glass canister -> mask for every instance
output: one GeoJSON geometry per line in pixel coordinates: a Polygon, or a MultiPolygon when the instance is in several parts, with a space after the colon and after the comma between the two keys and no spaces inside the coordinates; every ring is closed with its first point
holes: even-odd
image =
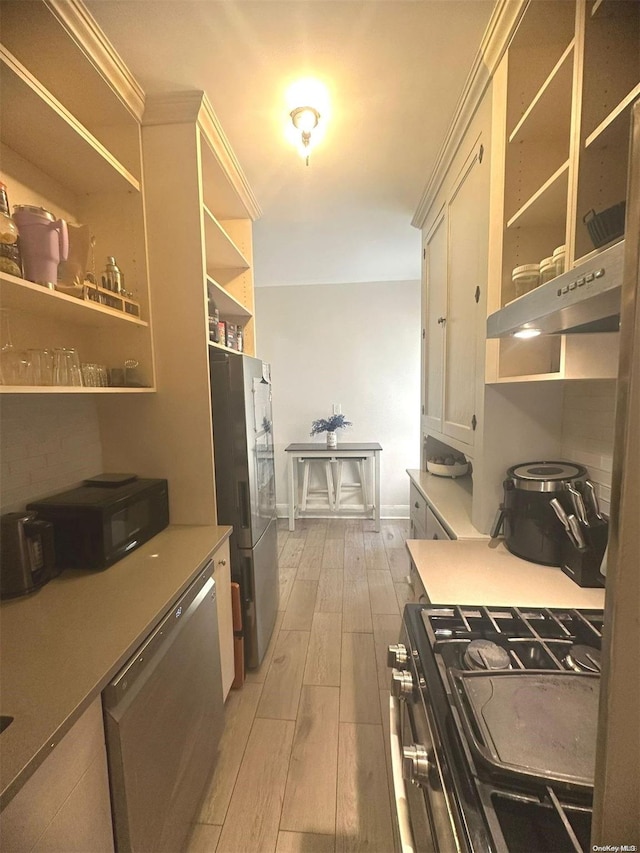
{"type": "Polygon", "coordinates": [[[560,275],[565,272],[566,266],[566,248],[564,244],[555,248],[553,252],[553,259],[555,266],[555,276],[560,275]]]}
{"type": "Polygon", "coordinates": [[[22,264],[19,243],[19,233],[18,228],[10,213],[6,185],[0,181],[0,270],[18,277],[22,277],[22,264]]]}
{"type": "Polygon", "coordinates": [[[550,256],[541,260],[539,265],[540,279],[540,283],[543,284],[556,277],[556,265],[553,257],[550,256]]]}
{"type": "Polygon", "coordinates": [[[512,276],[512,280],[514,284],[517,298],[521,296],[538,286],[540,283],[540,275],[539,264],[526,264],[513,269],[512,276]]]}

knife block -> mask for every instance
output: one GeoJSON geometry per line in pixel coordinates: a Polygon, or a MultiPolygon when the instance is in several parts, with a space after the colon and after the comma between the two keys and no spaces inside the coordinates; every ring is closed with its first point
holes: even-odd
{"type": "Polygon", "coordinates": [[[561,551],[561,570],[582,588],[602,587],[605,583],[604,577],[600,572],[600,568],[608,540],[608,523],[604,522],[595,526],[581,527],[587,547],[586,551],[581,551],[576,548],[568,536],[562,538],[561,551]]]}

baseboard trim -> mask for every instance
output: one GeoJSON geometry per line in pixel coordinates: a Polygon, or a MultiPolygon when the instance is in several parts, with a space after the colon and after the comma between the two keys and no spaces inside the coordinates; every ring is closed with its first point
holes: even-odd
{"type": "MultiPolygon", "coordinates": [[[[332,512],[325,507],[320,506],[318,507],[308,506],[307,511],[298,517],[331,519],[332,518],[355,519],[365,519],[363,506],[354,504],[352,508],[343,506],[340,513],[332,512]]],[[[381,508],[381,519],[394,520],[404,520],[409,519],[410,515],[409,505],[383,505],[381,508]]],[[[276,504],[276,511],[278,518],[288,518],[289,509],[287,504],[276,504]]]]}

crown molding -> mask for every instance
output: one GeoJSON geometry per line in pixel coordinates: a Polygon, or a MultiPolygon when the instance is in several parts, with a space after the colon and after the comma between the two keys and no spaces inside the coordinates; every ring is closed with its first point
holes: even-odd
{"type": "Polygon", "coordinates": [[[483,97],[515,31],[530,0],[498,0],[494,8],[469,74],[466,80],[451,123],[436,159],[435,165],[426,185],[411,223],[415,228],[422,228],[432,203],[439,190],[466,131],[483,97]]]}
{"type": "Polygon", "coordinates": [[[45,0],[45,4],[83,51],[87,58],[109,85],[125,106],[140,121],[144,111],[145,98],[144,92],[95,20],[81,0],[45,0]]]}
{"type": "Polygon", "coordinates": [[[202,140],[210,149],[219,167],[250,218],[254,221],[262,216],[262,211],[205,92],[197,90],[148,95],[144,115],[142,120],[143,126],[178,124],[197,124],[202,134],[202,140]]]}

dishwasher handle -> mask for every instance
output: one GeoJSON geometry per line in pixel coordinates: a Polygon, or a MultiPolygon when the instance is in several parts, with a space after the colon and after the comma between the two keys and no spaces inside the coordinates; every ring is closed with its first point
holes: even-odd
{"type": "Polygon", "coordinates": [[[115,708],[129,693],[135,684],[152,664],[158,655],[163,645],[168,644],[171,638],[180,630],[191,614],[206,596],[210,594],[215,598],[215,581],[212,576],[213,572],[213,562],[209,561],[195,580],[173,606],[169,612],[147,638],[116,676],[105,688],[103,692],[104,708],[115,708]]]}

